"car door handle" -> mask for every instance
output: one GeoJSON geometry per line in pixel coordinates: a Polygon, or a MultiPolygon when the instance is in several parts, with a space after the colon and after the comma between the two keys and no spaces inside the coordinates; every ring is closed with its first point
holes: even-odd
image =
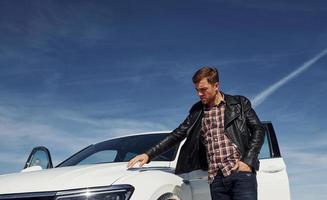
{"type": "Polygon", "coordinates": [[[183,182],[186,184],[188,184],[192,181],[204,180],[207,181],[208,179],[208,177],[206,176],[202,177],[200,177],[192,179],[186,180],[188,179],[184,179],[183,182]]]}
{"type": "Polygon", "coordinates": [[[266,167],[261,169],[260,171],[264,172],[265,173],[276,173],[284,170],[286,168],[282,166],[268,166],[266,167]]]}

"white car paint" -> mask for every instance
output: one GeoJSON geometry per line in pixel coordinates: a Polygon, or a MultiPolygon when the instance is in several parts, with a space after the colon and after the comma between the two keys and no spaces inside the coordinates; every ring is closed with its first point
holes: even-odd
{"type": "MultiPolygon", "coordinates": [[[[127,162],[85,165],[55,168],[38,171],[33,171],[33,169],[25,169],[24,172],[10,174],[0,175],[0,200],[2,195],[26,193],[59,191],[116,185],[128,184],[133,186],[135,190],[129,200],[156,200],[165,193],[171,193],[177,195],[177,199],[192,200],[210,200],[209,186],[207,182],[207,171],[199,170],[177,176],[173,172],[177,162],[178,154],[174,161],[168,162],[153,161],[142,168],[137,168],[127,169],[127,162]]],[[[272,159],[262,159],[260,171],[258,173],[258,182],[259,200],[268,200],[273,199],[290,200],[289,184],[285,165],[282,158],[274,158],[272,159]]],[[[136,135],[151,134],[154,132],[149,133],[136,134],[136,135]]],[[[162,132],[155,132],[156,133],[164,133],[162,132]]]]}

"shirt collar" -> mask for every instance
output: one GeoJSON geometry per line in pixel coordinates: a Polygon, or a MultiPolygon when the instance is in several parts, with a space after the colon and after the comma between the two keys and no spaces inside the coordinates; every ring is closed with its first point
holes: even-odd
{"type": "Polygon", "coordinates": [[[210,110],[211,108],[219,106],[220,104],[224,104],[226,103],[224,94],[221,92],[220,91],[216,98],[215,103],[212,107],[209,107],[205,105],[204,108],[206,110],[210,110]]]}
{"type": "Polygon", "coordinates": [[[225,103],[224,94],[221,92],[220,91],[215,101],[215,105],[213,106],[217,106],[222,103],[225,103]]]}

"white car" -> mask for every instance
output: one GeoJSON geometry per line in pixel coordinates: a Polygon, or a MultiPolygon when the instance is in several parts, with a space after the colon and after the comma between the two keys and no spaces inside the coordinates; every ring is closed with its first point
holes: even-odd
{"type": "MultiPolygon", "coordinates": [[[[159,156],[141,168],[135,168],[127,169],[127,162],[134,156],[143,152],[164,138],[169,132],[153,132],[115,138],[89,146],[75,154],[53,168],[50,153],[45,147],[37,147],[33,149],[25,165],[25,169],[18,173],[0,175],[0,199],[35,200],[154,200],[211,200],[209,186],[207,182],[207,171],[199,170],[188,173],[176,175],[174,171],[182,143],[169,151],[159,156]]],[[[257,174],[258,182],[259,200],[290,200],[290,195],[288,178],[285,165],[280,153],[275,133],[271,123],[265,122],[267,134],[260,155],[261,167],[257,174]]]]}

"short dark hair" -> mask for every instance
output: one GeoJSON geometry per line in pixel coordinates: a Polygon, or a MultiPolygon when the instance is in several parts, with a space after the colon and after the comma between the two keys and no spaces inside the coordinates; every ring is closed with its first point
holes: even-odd
{"type": "Polygon", "coordinates": [[[208,82],[208,83],[213,84],[217,82],[219,82],[219,74],[218,70],[214,67],[213,67],[206,66],[202,67],[198,70],[195,73],[192,78],[193,83],[195,84],[199,82],[204,78],[207,78],[208,82]]]}

